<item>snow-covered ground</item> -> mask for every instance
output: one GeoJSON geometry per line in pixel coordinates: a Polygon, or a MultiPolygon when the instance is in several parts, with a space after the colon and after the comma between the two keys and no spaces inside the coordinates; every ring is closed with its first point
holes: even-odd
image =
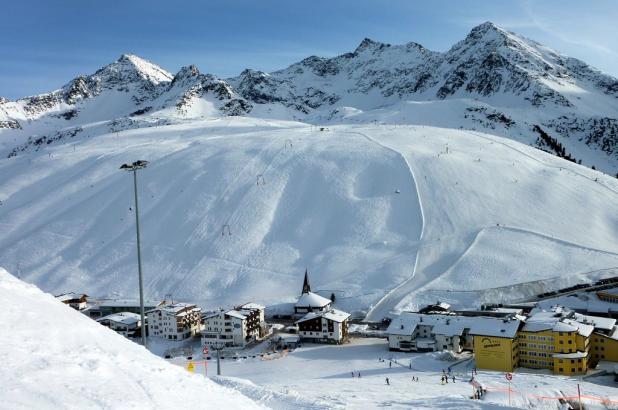
{"type": "Polygon", "coordinates": [[[97,135],[0,160],[0,263],[50,292],[79,291],[98,296],[137,297],[133,196],[131,176],[118,170],[120,164],[138,159],[150,160],[150,166],[139,173],[140,206],[146,299],[158,299],[165,295],[211,307],[253,301],[268,305],[296,300],[307,267],[313,288],[326,296],[336,293],[338,307],[345,310],[369,309],[369,319],[379,320],[391,311],[412,308],[439,298],[461,307],[479,303],[479,292],[490,295],[494,302],[539,293],[560,278],[560,285],[571,284],[585,277],[584,272],[618,266],[618,180],[513,141],[481,133],[422,126],[340,125],[323,130],[302,123],[237,117],[188,121],[179,124],[97,135]]]}
{"type": "Polygon", "coordinates": [[[33,286],[20,281],[0,267],[0,298],[2,305],[0,320],[3,330],[0,345],[0,408],[9,410],[28,409],[176,409],[182,407],[201,408],[206,403],[213,408],[256,409],[262,407],[233,389],[222,387],[198,375],[194,375],[151,354],[143,348],[95,322],[33,286]]]}
{"type": "MultiPolygon", "coordinates": [[[[508,383],[503,372],[478,371],[475,379],[489,391],[483,400],[470,400],[473,388],[469,382],[475,362],[466,359],[470,355],[464,354],[460,359],[444,353],[405,353],[389,352],[386,339],[353,339],[352,343],[340,346],[305,344],[300,348],[277,359],[222,360],[222,378],[213,378],[216,382],[245,391],[252,390],[249,381],[270,391],[272,395],[285,394],[288,402],[290,397],[304,398],[304,403],[313,403],[310,408],[329,408],[364,409],[368,408],[421,409],[478,409],[509,408],[508,383]],[[442,371],[451,367],[456,383],[440,384],[442,371]],[[362,377],[352,377],[352,372],[360,373],[362,377]],[[412,376],[420,378],[418,382],[412,382],[412,376]],[[395,361],[389,365],[391,357],[395,361]],[[387,376],[390,384],[386,385],[387,376]]],[[[599,376],[583,381],[579,378],[570,378],[522,369],[514,373],[512,384],[511,406],[519,408],[561,409],[560,399],[576,396],[579,382],[587,408],[618,408],[618,390],[611,376],[599,376]]],[[[208,363],[209,376],[216,373],[216,363],[212,361],[208,363]]],[[[185,362],[174,360],[179,366],[185,362]]]]}

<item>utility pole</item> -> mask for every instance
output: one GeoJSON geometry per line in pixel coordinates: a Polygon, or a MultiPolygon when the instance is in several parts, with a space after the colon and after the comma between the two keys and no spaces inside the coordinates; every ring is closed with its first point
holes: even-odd
{"type": "Polygon", "coordinates": [[[137,245],[138,269],[140,302],[141,326],[141,337],[143,346],[147,349],[146,328],[145,313],[144,308],[143,285],[143,280],[141,258],[140,230],[139,223],[138,197],[137,184],[137,170],[145,168],[148,164],[148,161],[139,160],[130,164],[124,164],[119,168],[121,169],[133,172],[134,188],[134,199],[135,205],[137,245]]]}
{"type": "Polygon", "coordinates": [[[218,345],[216,349],[217,353],[217,375],[220,376],[221,374],[220,356],[220,351],[221,349],[218,345]]]}

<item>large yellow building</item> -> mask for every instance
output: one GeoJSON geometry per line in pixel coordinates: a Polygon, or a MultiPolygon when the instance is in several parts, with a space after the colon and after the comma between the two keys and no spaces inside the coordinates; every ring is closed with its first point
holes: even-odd
{"type": "Polygon", "coordinates": [[[500,337],[491,331],[484,335],[479,333],[474,335],[474,350],[477,368],[509,372],[518,367],[522,367],[551,370],[554,374],[575,375],[584,374],[600,360],[618,361],[618,330],[614,319],[582,315],[561,307],[554,307],[548,310],[535,309],[517,331],[515,335],[507,334],[500,337]]]}
{"type": "Polygon", "coordinates": [[[519,353],[518,352],[518,342],[516,337],[511,338],[505,337],[501,337],[474,335],[474,350],[477,368],[500,371],[511,372],[518,364],[519,353]]]}
{"type": "Polygon", "coordinates": [[[557,307],[548,311],[534,311],[518,334],[520,357],[519,366],[522,367],[551,369],[554,373],[568,375],[585,374],[589,366],[590,346],[590,337],[595,327],[591,324],[587,324],[588,320],[581,318],[580,322],[573,312],[557,307]]]}
{"type": "Polygon", "coordinates": [[[590,350],[592,363],[596,365],[600,361],[607,361],[618,362],[618,328],[614,327],[608,331],[599,330],[601,331],[595,331],[591,337],[590,350]]]}

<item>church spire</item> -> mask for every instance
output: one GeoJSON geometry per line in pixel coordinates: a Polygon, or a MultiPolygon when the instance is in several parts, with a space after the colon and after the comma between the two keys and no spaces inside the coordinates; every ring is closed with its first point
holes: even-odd
{"type": "Polygon", "coordinates": [[[311,289],[308,278],[308,272],[306,268],[304,279],[302,291],[302,295],[303,294],[311,292],[311,289]]]}

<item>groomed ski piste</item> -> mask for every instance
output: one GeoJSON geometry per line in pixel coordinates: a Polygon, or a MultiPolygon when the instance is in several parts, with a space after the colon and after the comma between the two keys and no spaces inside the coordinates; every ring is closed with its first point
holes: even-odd
{"type": "Polygon", "coordinates": [[[177,121],[169,125],[98,134],[96,124],[88,137],[80,137],[0,161],[0,263],[48,292],[81,291],[100,297],[137,297],[132,178],[118,166],[142,158],[151,164],[138,175],[146,296],[155,300],[167,294],[211,308],[250,300],[269,306],[296,300],[303,271],[308,268],[314,288],[325,296],[335,293],[340,309],[367,313],[367,320],[380,320],[391,313],[443,299],[457,307],[478,305],[490,293],[492,302],[520,299],[537,293],[558,277],[562,286],[586,279],[586,272],[618,266],[618,179],[566,161],[514,141],[479,132],[412,125],[337,125],[324,128],[302,123],[245,117],[177,121]]]}

